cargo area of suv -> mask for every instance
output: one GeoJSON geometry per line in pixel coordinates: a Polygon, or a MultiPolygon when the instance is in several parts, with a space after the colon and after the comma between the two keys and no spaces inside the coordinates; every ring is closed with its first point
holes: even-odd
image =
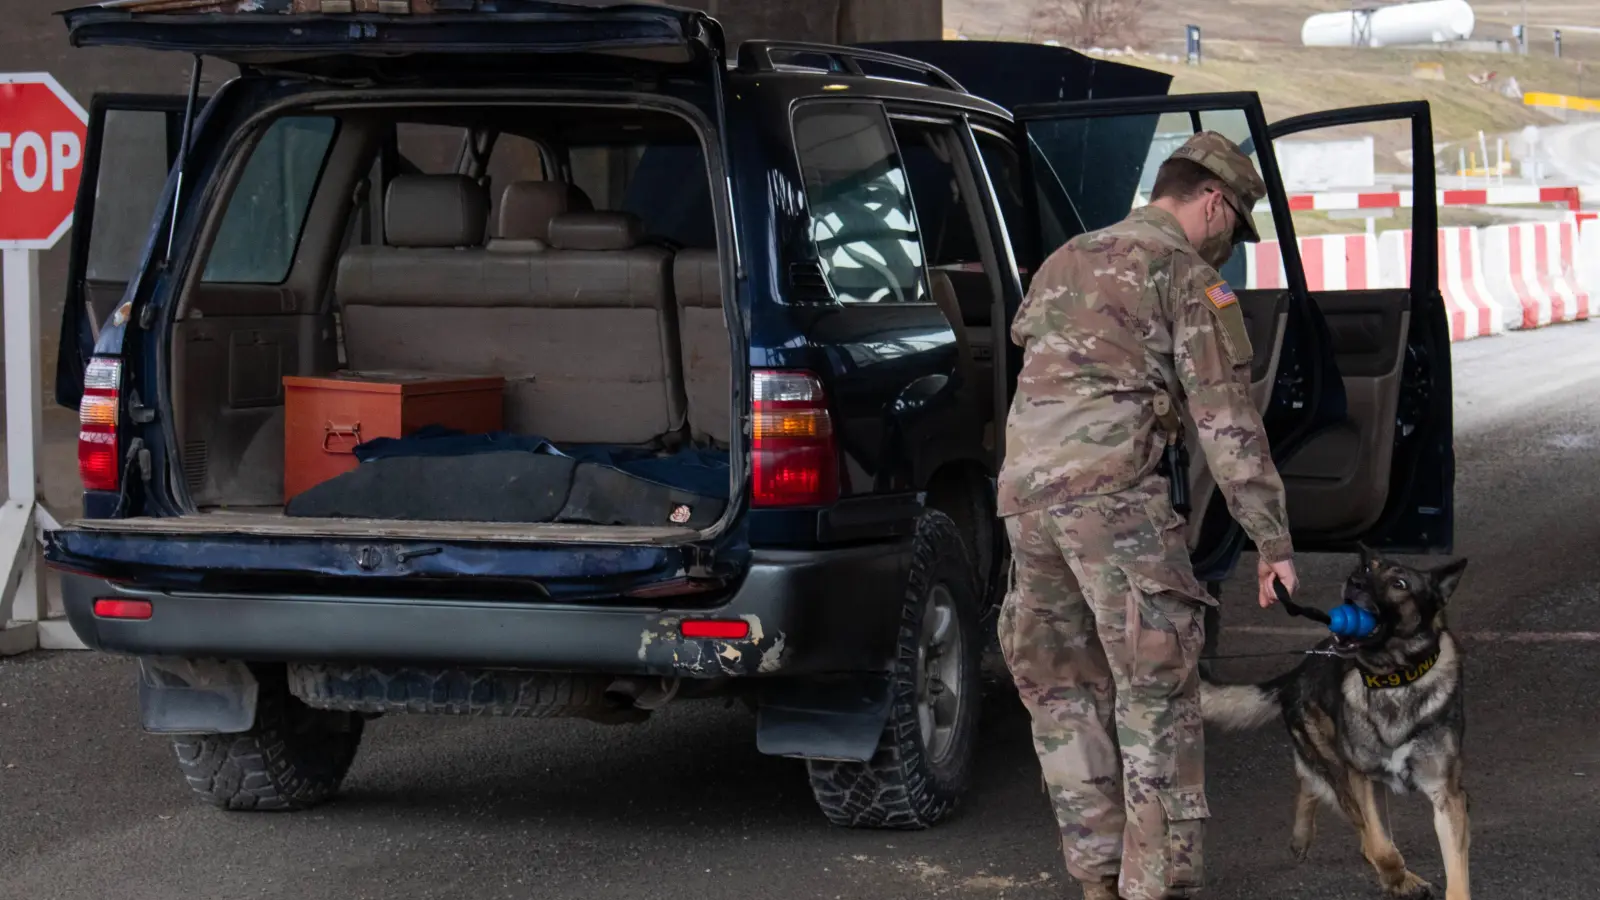
{"type": "Polygon", "coordinates": [[[225,517],[231,525],[373,519],[642,527],[692,532],[717,521],[728,496],[732,369],[702,132],[683,114],[619,100],[495,105],[344,103],[295,110],[263,123],[221,171],[176,308],[169,347],[170,408],[189,507],[201,518],[225,517]],[[493,428],[470,435],[441,427],[468,397],[447,395],[418,412],[422,435],[373,442],[357,416],[330,417],[309,406],[286,443],[285,375],[404,382],[489,377],[500,379],[493,428]],[[285,469],[359,451],[360,466],[308,489],[285,491],[285,469]]]}

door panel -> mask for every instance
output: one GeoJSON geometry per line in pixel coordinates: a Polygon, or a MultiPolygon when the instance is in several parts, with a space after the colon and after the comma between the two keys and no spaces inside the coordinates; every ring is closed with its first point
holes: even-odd
{"type": "Polygon", "coordinates": [[[69,274],[59,341],[55,395],[59,404],[75,410],[81,396],[83,370],[98,338],[100,327],[124,296],[129,281],[142,262],[144,248],[155,226],[165,217],[157,208],[170,170],[179,150],[186,98],[179,96],[97,94],[92,98],[81,182],[77,196],[69,259],[69,274]]]}
{"type": "MultiPolygon", "coordinates": [[[[1289,296],[1286,292],[1241,290],[1237,292],[1254,353],[1252,364],[1250,394],[1258,410],[1264,415],[1269,407],[1282,356],[1284,335],[1287,329],[1289,296]]],[[[1201,545],[1208,511],[1214,503],[1220,506],[1224,503],[1202,453],[1191,453],[1190,480],[1191,511],[1187,523],[1187,540],[1192,551],[1201,545]]],[[[1197,447],[1199,438],[1191,420],[1185,418],[1187,447],[1197,447]]]]}
{"type": "Polygon", "coordinates": [[[171,390],[186,486],[194,506],[276,506],[283,502],[283,375],[314,375],[335,369],[336,351],[329,317],[317,313],[314,304],[281,285],[201,284],[190,294],[190,307],[174,327],[172,343],[173,379],[171,390]]]}
{"type": "MultiPolygon", "coordinates": [[[[1402,172],[1396,159],[1433,159],[1431,118],[1425,101],[1316,113],[1272,125],[1273,142],[1320,131],[1319,138],[1345,140],[1367,133],[1372,137],[1374,168],[1347,167],[1352,184],[1329,187],[1356,189],[1378,184],[1413,190],[1409,273],[1402,264],[1389,267],[1409,278],[1404,286],[1369,284],[1365,290],[1328,290],[1329,285],[1309,285],[1306,291],[1323,316],[1346,399],[1346,419],[1318,430],[1280,464],[1296,548],[1303,551],[1341,551],[1358,541],[1392,552],[1448,552],[1453,540],[1453,460],[1448,331],[1437,271],[1435,176],[1430,164],[1402,172]]],[[[1352,231],[1362,225],[1305,212],[1286,223],[1290,230],[1314,225],[1319,233],[1352,231]]],[[[1301,247],[1287,239],[1282,245],[1284,264],[1299,263],[1301,247]]]]}
{"type": "Polygon", "coordinates": [[[1387,501],[1403,360],[1410,323],[1409,295],[1403,291],[1319,293],[1315,298],[1329,326],[1347,400],[1348,421],[1318,433],[1281,467],[1291,520],[1295,529],[1332,535],[1360,536],[1375,523],[1387,501]]]}

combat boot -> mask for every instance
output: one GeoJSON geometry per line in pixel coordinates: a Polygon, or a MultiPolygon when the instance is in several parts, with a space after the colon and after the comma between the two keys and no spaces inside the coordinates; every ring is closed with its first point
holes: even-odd
{"type": "Polygon", "coordinates": [[[1083,900],[1121,900],[1120,896],[1117,891],[1118,885],[1118,876],[1112,875],[1096,881],[1086,881],[1080,882],[1083,893],[1083,900]]]}

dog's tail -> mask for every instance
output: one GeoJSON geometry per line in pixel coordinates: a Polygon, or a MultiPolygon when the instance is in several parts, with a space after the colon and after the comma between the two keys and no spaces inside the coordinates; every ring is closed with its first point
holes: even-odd
{"type": "Polygon", "coordinates": [[[1275,681],[1262,684],[1218,684],[1202,680],[1200,691],[1202,718],[1226,730],[1241,731],[1258,728],[1268,723],[1281,714],[1280,687],[1275,681]]]}

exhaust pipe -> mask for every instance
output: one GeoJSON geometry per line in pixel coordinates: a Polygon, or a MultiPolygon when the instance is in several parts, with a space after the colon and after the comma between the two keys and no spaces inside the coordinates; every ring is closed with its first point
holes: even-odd
{"type": "Polygon", "coordinates": [[[651,678],[623,677],[615,680],[604,691],[605,698],[610,702],[646,711],[655,711],[667,705],[677,696],[681,680],[677,677],[666,678],[662,677],[651,678]]]}

